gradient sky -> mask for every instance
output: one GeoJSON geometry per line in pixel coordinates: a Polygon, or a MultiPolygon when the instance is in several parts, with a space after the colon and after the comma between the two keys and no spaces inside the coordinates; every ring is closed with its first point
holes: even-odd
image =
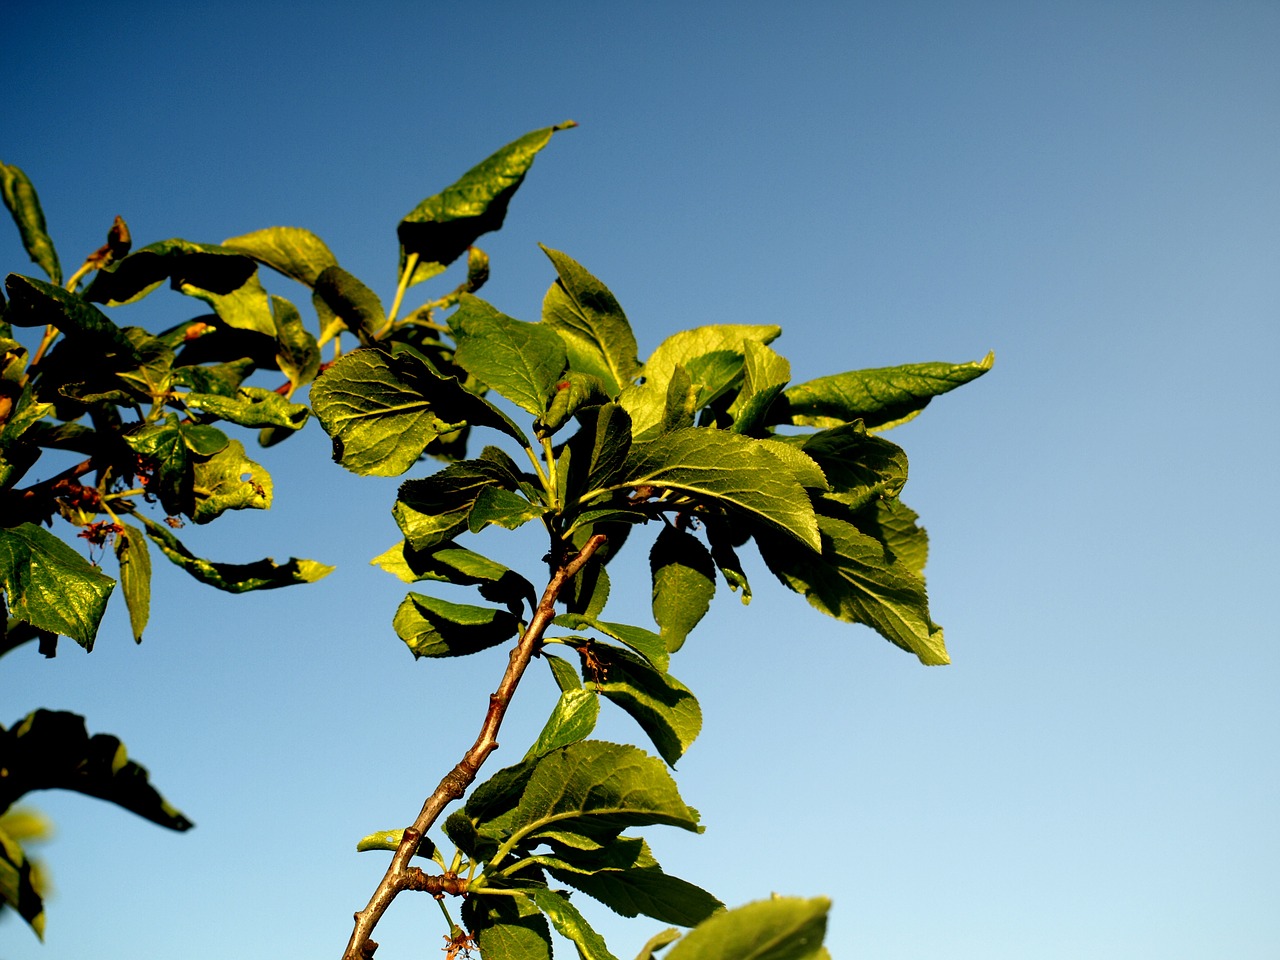
{"type": "MultiPolygon", "coordinates": [[[[497,147],[534,128],[576,119],[538,158],[500,233],[484,239],[494,274],[483,295],[512,316],[534,320],[553,273],[537,242],[568,252],[612,287],[647,353],[673,331],[711,322],[777,322],[797,381],[857,367],[998,355],[995,370],[890,435],[912,457],[905,497],[932,534],[929,593],[955,663],[928,670],[869,631],[821,617],[754,563],[750,608],[725,591],[671,668],[702,700],[705,731],[676,771],[682,794],[709,827],[701,838],[656,828],[647,834],[663,866],[736,904],[777,892],[835,897],[827,944],[836,958],[1272,958],[1280,954],[1278,629],[1265,600],[1275,588],[1278,310],[1280,305],[1280,6],[1270,2],[900,3],[366,3],[362,4],[7,3],[0,46],[0,157],[34,179],[64,265],[73,268],[121,213],[139,245],[173,236],[211,243],[269,225],[305,226],[326,239],[343,264],[389,299],[395,285],[395,222],[497,147]]],[[[259,457],[275,476],[276,507],[185,532],[192,549],[223,561],[295,555],[340,564],[323,584],[235,598],[198,585],[156,555],[158,598],[144,644],[134,647],[118,597],[90,656],[66,640],[52,662],[22,651],[0,661],[0,723],[40,706],[75,710],[119,737],[198,829],[178,836],[79,795],[37,795],[60,832],[42,851],[56,881],[44,947],[13,918],[0,927],[0,952],[10,960],[338,956],[385,862],[353,849],[362,834],[403,824],[474,736],[505,655],[415,663],[389,627],[404,585],[365,563],[397,539],[389,511],[397,482],[354,478],[329,461],[325,436],[315,427],[259,457]]],[[[435,904],[403,897],[379,929],[380,958],[435,956],[441,943],[435,904]]],[[[521,756],[554,699],[550,677],[535,672],[522,690],[494,766],[521,756]]],[[[661,926],[583,907],[623,960],[661,926]]],[[[201,305],[164,291],[118,319],[160,327],[202,312],[201,305]]],[[[611,619],[645,622],[649,601],[641,550],[630,595],[617,569],[611,619]]],[[[479,548],[536,573],[537,544],[488,536],[479,548]]],[[[0,225],[4,271],[33,272],[13,230],[0,225]]],[[[634,740],[639,731],[615,716],[601,735],[634,740]]],[[[283,279],[272,290],[306,301],[283,279]]]]}

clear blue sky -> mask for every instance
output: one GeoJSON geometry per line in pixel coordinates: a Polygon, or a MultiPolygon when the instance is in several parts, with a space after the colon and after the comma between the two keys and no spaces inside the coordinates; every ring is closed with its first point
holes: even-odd
{"type": "MultiPolygon", "coordinates": [[[[78,263],[122,213],[140,244],[173,236],[211,242],[273,224],[305,226],[325,238],[346,267],[391,296],[397,219],[494,149],[528,130],[571,118],[581,123],[541,154],[499,234],[486,241],[494,276],[484,294],[508,314],[533,320],[553,275],[536,242],[567,251],[612,286],[647,352],[673,331],[708,322],[779,322],[797,380],[857,367],[998,355],[995,370],[892,435],[912,456],[905,496],[932,533],[929,588],[955,664],[928,670],[866,630],[824,619],[753,566],[756,600],[746,609],[725,592],[672,668],[703,702],[705,733],[678,767],[682,793],[709,825],[702,838],[656,829],[649,836],[663,865],[736,903],[778,892],[835,897],[828,944],[836,958],[1273,958],[1280,954],[1278,629],[1267,599],[1275,590],[1280,254],[1280,7],[1273,3],[533,3],[93,4],[9,4],[0,59],[0,157],[34,179],[65,265],[78,263]]],[[[317,587],[231,598],[157,566],[163,594],[142,647],[134,647],[119,603],[88,657],[67,642],[53,662],[17,653],[0,662],[0,723],[40,706],[74,709],[121,738],[198,828],[179,837],[84,797],[39,795],[61,832],[44,851],[57,883],[44,948],[13,920],[0,927],[0,953],[12,960],[338,956],[383,864],[353,845],[367,831],[401,825],[473,736],[504,657],[414,663],[388,625],[404,587],[365,562],[396,539],[389,511],[396,484],[345,476],[316,427],[260,458],[276,477],[276,508],[189,531],[192,546],[220,560],[307,556],[340,565],[317,587]]],[[[432,956],[441,943],[432,902],[402,899],[379,931],[380,957],[432,956]]],[[[552,702],[549,678],[533,677],[494,760],[517,760],[552,702]]],[[[611,921],[602,909],[589,912],[624,960],[660,925],[611,921]]],[[[129,322],[174,323],[200,305],[163,292],[129,322]]],[[[0,227],[4,271],[32,272],[13,231],[0,227]]],[[[647,617],[647,584],[609,610],[619,621],[647,617]]],[[[633,737],[620,720],[605,735],[633,737]]]]}

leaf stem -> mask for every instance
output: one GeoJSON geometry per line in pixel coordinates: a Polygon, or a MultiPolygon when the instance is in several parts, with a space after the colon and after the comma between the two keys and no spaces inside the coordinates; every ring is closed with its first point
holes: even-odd
{"type": "Polygon", "coordinates": [[[410,870],[409,863],[422,837],[451,801],[462,798],[487,758],[499,746],[496,738],[513,695],[545,632],[555,615],[555,605],[561,591],[606,541],[605,535],[595,534],[574,554],[571,545],[562,540],[553,540],[554,571],[529,624],[510,654],[507,667],[497,689],[490,697],[490,703],[476,741],[427,798],[413,826],[406,830],[387,870],[366,907],[355,914],[355,926],[343,956],[345,960],[365,960],[371,952],[366,948],[373,930],[398,893],[408,888],[410,870]]]}
{"type": "Polygon", "coordinates": [[[402,272],[396,292],[384,327],[375,334],[375,339],[379,339],[392,329],[410,280],[419,262],[419,254],[415,252],[407,255],[405,267],[402,272]]]}

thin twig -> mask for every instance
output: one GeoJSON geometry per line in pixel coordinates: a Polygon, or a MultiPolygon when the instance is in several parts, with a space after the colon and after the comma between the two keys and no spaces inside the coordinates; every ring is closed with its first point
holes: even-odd
{"type": "Polygon", "coordinates": [[[366,945],[375,927],[398,893],[412,885],[410,862],[422,837],[434,823],[447,804],[463,796],[487,758],[498,746],[497,735],[514,692],[555,613],[554,605],[561,591],[607,539],[603,534],[595,534],[574,556],[560,554],[558,563],[526,630],[511,652],[505,673],[496,691],[491,695],[488,710],[476,741],[454,768],[446,775],[425,802],[412,827],[406,830],[386,872],[365,909],[356,913],[354,930],[343,956],[345,960],[365,960],[372,952],[366,945]]]}

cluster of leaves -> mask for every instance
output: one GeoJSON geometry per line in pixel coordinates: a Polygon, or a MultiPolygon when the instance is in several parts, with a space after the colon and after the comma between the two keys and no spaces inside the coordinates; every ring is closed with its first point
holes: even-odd
{"type": "MultiPolygon", "coordinates": [[[[231,566],[198,559],[139,506],[157,501],[167,520],[210,521],[225,510],[268,506],[271,480],[215,424],[221,421],[257,428],[266,446],[301,428],[309,411],[292,397],[304,385],[339,465],[363,475],[397,476],[433,456],[448,465],[402,484],[393,512],[404,539],[374,562],[409,583],[441,583],[475,589],[479,603],[465,603],[413,590],[394,614],[393,629],[417,658],[461,656],[515,641],[511,664],[485,724],[492,735],[530,657],[546,662],[561,693],[526,757],[479,785],[443,825],[451,856],[425,835],[434,813],[408,829],[372,833],[359,849],[398,851],[384,885],[464,896],[461,927],[448,918],[450,956],[476,945],[491,960],[550,960],[552,928],[589,960],[613,956],[560,884],[615,910],[695,929],[670,950],[672,960],[765,955],[778,959],[821,956],[827,901],[774,899],[727,913],[713,895],[662,870],[638,828],[663,824],[700,832],[698,814],[681,799],[669,770],[699,735],[702,714],[694,694],[670,672],[670,661],[708,610],[721,579],[746,602],[752,591],[738,554],[751,540],[776,578],[830,617],[869,626],[928,665],[948,662],[941,631],[930,616],[923,582],[927,536],[899,497],[908,473],[905,453],[879,434],[916,416],[933,398],[985,373],[992,359],[854,371],[793,384],[789,362],[771,347],[782,331],[771,325],[711,325],[669,336],[643,363],[630,323],[609,288],[571,257],[544,247],[555,274],[536,323],[514,319],[475,295],[488,277],[488,258],[474,243],[501,223],[535,156],[564,125],[530,132],[413,209],[398,225],[400,282],[389,308],[310,231],[275,226],[212,246],[171,239],[131,253],[112,242],[63,287],[31,186],[16,168],[5,167],[5,195],[32,256],[53,282],[10,276],[0,336],[7,407],[0,417],[0,496],[6,497],[0,571],[12,621],[4,645],[64,632],[89,648],[112,582],[39,525],[57,514],[90,530],[108,515],[136,637],[145,623],[146,539],[197,578],[225,589],[254,589],[316,579],[328,570],[308,561],[231,566]],[[658,532],[649,545],[653,628],[605,620],[611,561],[645,525],[658,532]],[[92,304],[130,304],[166,281],[214,310],[157,335],[115,325],[92,304]],[[457,542],[463,533],[536,524],[547,536],[548,587],[457,542]],[[592,740],[602,697],[632,716],[656,752],[592,740]],[[261,286],[261,264],[309,288],[319,334],[308,333],[295,306],[261,286]],[[21,489],[15,485],[45,450],[71,450],[89,457],[68,474],[21,489]],[[467,276],[453,290],[401,314],[407,289],[440,274],[466,254],[467,276]],[[31,359],[10,335],[12,326],[44,326],[63,338],[45,355],[52,333],[31,359]],[[276,390],[245,383],[257,370],[278,370],[288,381],[276,390]],[[436,876],[396,865],[414,854],[440,866],[436,876]],[[473,429],[493,441],[470,456],[473,429]],[[331,340],[335,359],[321,366],[319,349],[331,340]],[[342,354],[344,335],[360,347],[342,354]],[[77,483],[95,470],[96,486],[77,483]]],[[[493,747],[483,736],[436,793],[459,798],[493,747]]],[[[347,948],[349,958],[370,955],[368,931],[386,907],[375,898],[347,948]]],[[[671,930],[650,941],[643,958],[677,940],[671,930]]],[[[11,904],[31,893],[17,884],[11,904]]]]}

